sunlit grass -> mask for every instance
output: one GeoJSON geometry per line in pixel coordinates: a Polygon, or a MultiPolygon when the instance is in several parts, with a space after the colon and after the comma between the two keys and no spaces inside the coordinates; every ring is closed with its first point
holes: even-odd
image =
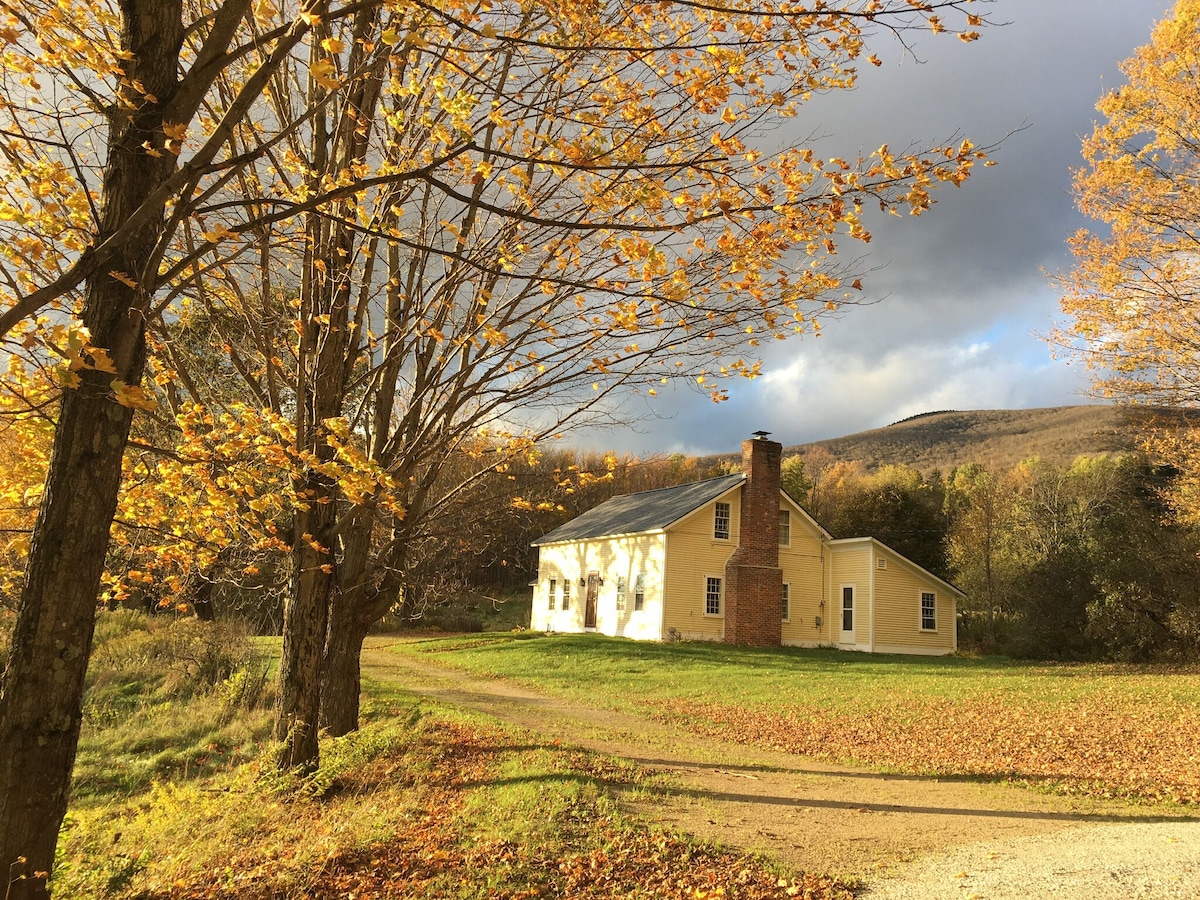
{"type": "Polygon", "coordinates": [[[802,706],[834,710],[886,704],[897,695],[967,700],[982,692],[1040,704],[1068,704],[1116,690],[1128,699],[1200,705],[1200,667],[1140,667],[1112,664],[1038,664],[993,657],[980,658],[871,655],[830,649],[748,648],[712,642],[654,643],[591,635],[549,635],[527,632],[508,635],[491,634],[428,639],[397,644],[394,652],[432,655],[439,662],[475,672],[505,676],[560,696],[603,703],[616,708],[641,706],[648,700],[690,699],[777,707],[802,706]]]}
{"type": "Polygon", "coordinates": [[[278,897],[449,898],[686,898],[735,894],[748,900],[784,896],[794,880],[815,900],[850,900],[849,886],[822,875],[796,875],[744,854],[717,849],[646,826],[622,813],[612,794],[616,789],[654,789],[642,770],[624,762],[550,742],[522,729],[500,726],[485,717],[418,700],[395,686],[371,685],[366,727],[353,735],[323,743],[321,769],[305,779],[275,773],[266,755],[217,779],[157,785],[142,794],[72,812],[55,881],[60,896],[132,898],[274,898],[278,897]]]}
{"type": "Polygon", "coordinates": [[[450,638],[397,644],[393,652],[421,655],[480,674],[499,675],[584,705],[602,706],[660,720],[706,736],[891,771],[1023,780],[1061,792],[1200,803],[1200,668],[1098,664],[1034,664],[997,658],[877,656],[826,649],[754,649],[714,643],[651,644],[597,636],[525,634],[450,638]]]}

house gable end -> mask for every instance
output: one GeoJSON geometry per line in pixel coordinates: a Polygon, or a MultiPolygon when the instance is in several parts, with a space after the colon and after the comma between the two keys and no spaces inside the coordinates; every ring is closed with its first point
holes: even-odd
{"type": "Polygon", "coordinates": [[[533,547],[546,544],[661,531],[721,496],[736,489],[745,479],[742,475],[736,474],[673,487],[615,497],[589,510],[532,542],[533,547]]]}
{"type": "Polygon", "coordinates": [[[947,590],[959,599],[965,599],[967,595],[963,591],[944,579],[936,575],[879,540],[871,537],[851,538],[833,540],[829,543],[833,550],[839,549],[837,545],[848,546],[855,543],[869,542],[876,553],[880,549],[886,551],[889,559],[894,559],[913,573],[947,590]]]}
{"type": "Polygon", "coordinates": [[[664,526],[664,530],[669,532],[678,530],[690,524],[694,518],[706,514],[711,516],[712,504],[719,502],[737,503],[738,494],[744,481],[740,481],[733,484],[729,489],[718,495],[711,497],[702,504],[682,514],[676,519],[664,526]]]}
{"type": "Polygon", "coordinates": [[[781,498],[783,502],[781,509],[785,507],[797,515],[801,524],[809,531],[814,538],[824,542],[832,541],[832,535],[810,514],[785,491],[780,490],[781,498]]]}

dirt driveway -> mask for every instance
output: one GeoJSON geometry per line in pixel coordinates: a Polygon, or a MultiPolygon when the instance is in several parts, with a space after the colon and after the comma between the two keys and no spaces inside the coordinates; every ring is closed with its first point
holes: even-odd
{"type": "Polygon", "coordinates": [[[981,872],[1020,855],[1027,845],[1030,867],[1065,847],[1072,858],[1092,853],[1087,841],[1113,834],[1112,826],[1174,828],[1163,840],[1171,859],[1152,858],[1155,876],[1168,879],[1164,892],[1144,891],[1108,872],[1106,876],[1119,897],[1200,897],[1200,821],[1184,817],[1182,811],[1039,794],[1014,786],[941,778],[881,774],[818,762],[807,758],[711,740],[632,715],[573,704],[500,679],[478,677],[386,650],[395,638],[369,638],[362,657],[365,677],[396,682],[417,693],[491,715],[563,742],[625,758],[673,777],[667,797],[639,807],[642,816],[708,839],[765,853],[799,869],[864,878],[872,889],[869,897],[962,898],[1109,897],[1088,887],[1043,895],[1018,881],[1010,893],[973,891],[973,872],[957,869],[957,853],[975,853],[968,865],[981,872]],[[918,882],[927,867],[934,867],[944,889],[918,882]],[[904,892],[915,877],[918,883],[911,894],[904,892]]]}

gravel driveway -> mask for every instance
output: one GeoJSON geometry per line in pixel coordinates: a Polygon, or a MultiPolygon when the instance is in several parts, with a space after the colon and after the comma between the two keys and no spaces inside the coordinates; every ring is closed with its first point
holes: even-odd
{"type": "Polygon", "coordinates": [[[1200,821],[1191,810],[1049,795],[1006,784],[877,773],[700,737],[648,719],[565,701],[498,678],[479,677],[437,665],[433,659],[388,651],[395,639],[371,637],[363,650],[364,675],[452,704],[483,712],[553,739],[628,759],[664,774],[668,783],[662,796],[632,804],[646,818],[700,837],[764,853],[801,870],[858,877],[864,882],[863,900],[1177,900],[1200,900],[1200,821]]]}
{"type": "Polygon", "coordinates": [[[867,900],[1031,900],[1038,898],[1078,898],[1082,900],[1159,900],[1163,898],[1200,898],[1200,821],[1175,821],[1158,823],[1081,826],[1050,835],[1036,835],[1012,840],[974,844],[924,858],[896,878],[872,882],[863,896],[867,900]]]}

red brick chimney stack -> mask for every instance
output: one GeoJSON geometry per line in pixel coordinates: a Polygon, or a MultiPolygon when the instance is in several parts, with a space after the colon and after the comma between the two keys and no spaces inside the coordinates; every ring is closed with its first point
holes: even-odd
{"type": "Polygon", "coordinates": [[[781,642],[782,571],[779,565],[779,529],[782,444],[765,439],[767,433],[757,432],[757,437],[743,442],[743,471],[747,477],[741,493],[739,545],[727,563],[725,573],[726,585],[725,642],[758,646],[778,646],[781,642]]]}

